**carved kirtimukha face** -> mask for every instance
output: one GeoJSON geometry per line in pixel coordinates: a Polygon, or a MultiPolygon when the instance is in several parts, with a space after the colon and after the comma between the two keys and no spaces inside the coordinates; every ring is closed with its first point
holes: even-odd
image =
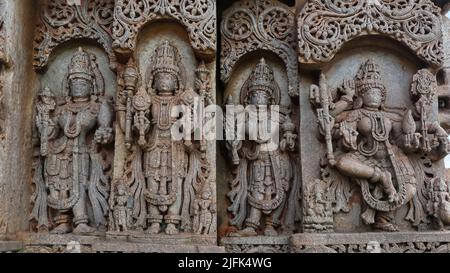
{"type": "Polygon", "coordinates": [[[176,91],[177,85],[177,78],[173,74],[165,72],[160,72],[155,75],[155,83],[154,87],[158,94],[163,95],[171,95],[176,91]]]}
{"type": "Polygon", "coordinates": [[[372,88],[364,93],[362,97],[363,101],[363,105],[366,107],[375,108],[379,108],[383,105],[384,99],[383,93],[381,89],[377,88],[372,88]]]}
{"type": "Polygon", "coordinates": [[[75,98],[82,98],[89,97],[93,89],[92,84],[92,82],[86,79],[82,78],[73,78],[72,80],[71,78],[69,85],[70,91],[70,95],[75,98]]]}

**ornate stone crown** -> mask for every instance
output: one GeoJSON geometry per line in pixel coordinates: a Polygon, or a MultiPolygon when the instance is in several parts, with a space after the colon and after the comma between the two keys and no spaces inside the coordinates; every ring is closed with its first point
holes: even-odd
{"type": "Polygon", "coordinates": [[[157,47],[155,51],[154,68],[152,72],[154,76],[155,74],[162,72],[166,72],[170,73],[179,74],[180,70],[178,66],[179,57],[178,56],[178,50],[172,45],[168,41],[164,41],[161,45],[157,47]]]}
{"type": "Polygon", "coordinates": [[[92,71],[91,59],[90,55],[80,47],[77,52],[72,58],[69,67],[69,74],[68,72],[69,79],[77,78],[81,78],[93,81],[95,76],[93,70],[92,71]]]}
{"type": "Polygon", "coordinates": [[[275,88],[274,79],[274,75],[272,70],[266,63],[265,59],[261,58],[260,62],[256,66],[252,72],[250,77],[249,90],[249,95],[256,93],[262,95],[266,96],[272,99],[273,97],[273,93],[275,88]]]}
{"type": "Polygon", "coordinates": [[[356,79],[356,90],[359,96],[363,94],[367,91],[373,88],[377,88],[385,92],[385,87],[383,83],[380,70],[379,65],[375,63],[369,59],[361,66],[357,74],[356,79]]]}

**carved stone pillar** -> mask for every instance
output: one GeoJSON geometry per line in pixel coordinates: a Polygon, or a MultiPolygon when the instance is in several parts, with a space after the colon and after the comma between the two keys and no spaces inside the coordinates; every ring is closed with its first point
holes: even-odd
{"type": "Polygon", "coordinates": [[[35,7],[34,1],[17,1],[1,0],[0,5],[0,78],[1,100],[0,123],[1,128],[0,151],[0,238],[15,239],[16,232],[28,229],[28,212],[30,192],[28,181],[30,181],[30,171],[26,171],[31,168],[31,142],[30,144],[33,95],[35,91],[36,78],[32,69],[32,50],[33,24],[26,24],[22,22],[31,22],[35,20],[33,11],[35,7]]]}

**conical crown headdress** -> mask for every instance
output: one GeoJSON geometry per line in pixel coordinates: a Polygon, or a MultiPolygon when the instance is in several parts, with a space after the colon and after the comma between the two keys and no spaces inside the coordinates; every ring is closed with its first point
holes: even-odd
{"type": "Polygon", "coordinates": [[[271,98],[273,97],[273,93],[275,88],[274,79],[274,75],[272,70],[266,63],[265,59],[261,58],[260,62],[256,66],[252,72],[251,77],[250,75],[249,92],[250,94],[255,92],[266,95],[271,98]]]}
{"type": "Polygon", "coordinates": [[[176,48],[167,41],[164,41],[161,45],[157,47],[155,51],[154,62],[154,67],[152,73],[154,75],[161,72],[167,72],[172,73],[179,74],[180,70],[178,66],[179,57],[178,56],[178,52],[176,48]]]}
{"type": "Polygon", "coordinates": [[[356,77],[356,90],[360,96],[367,91],[373,88],[377,88],[385,91],[385,87],[383,83],[380,70],[379,65],[375,63],[369,59],[361,66],[356,77]]]}
{"type": "Polygon", "coordinates": [[[69,65],[69,71],[68,73],[69,79],[78,78],[83,78],[88,80],[93,81],[95,76],[93,71],[92,68],[90,55],[86,52],[80,47],[73,57],[72,57],[71,61],[69,65]]]}

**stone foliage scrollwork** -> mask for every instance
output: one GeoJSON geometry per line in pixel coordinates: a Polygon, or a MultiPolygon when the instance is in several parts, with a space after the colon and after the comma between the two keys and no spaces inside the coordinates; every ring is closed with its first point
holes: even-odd
{"type": "Polygon", "coordinates": [[[277,1],[267,0],[262,1],[258,0],[237,1],[232,7],[225,12],[223,18],[221,26],[222,43],[221,56],[221,78],[226,83],[230,78],[234,67],[241,57],[248,53],[258,50],[267,50],[272,52],[279,56],[285,63],[288,76],[289,93],[292,97],[298,95],[298,64],[296,60],[297,56],[295,40],[295,21],[294,12],[287,6],[277,1]]]}
{"type": "Polygon", "coordinates": [[[148,23],[163,19],[167,19],[174,20],[182,24],[188,32],[192,47],[197,51],[201,53],[214,54],[216,50],[216,3],[212,0],[117,0],[114,13],[115,20],[113,29],[114,41],[113,47],[120,52],[134,51],[139,30],[148,23]]]}
{"type": "Polygon", "coordinates": [[[290,247],[288,244],[284,245],[276,245],[278,244],[270,245],[258,245],[244,244],[240,245],[236,244],[234,245],[226,245],[225,248],[227,253],[290,253],[291,251],[290,247]]]}
{"type": "Polygon", "coordinates": [[[299,62],[304,63],[318,63],[330,61],[345,43],[358,37],[375,34],[384,35],[402,43],[408,47],[421,58],[431,64],[439,66],[443,63],[444,56],[442,38],[440,16],[440,9],[428,0],[382,0],[376,1],[354,0],[311,0],[302,10],[298,18],[299,62]]]}
{"type": "Polygon", "coordinates": [[[395,243],[388,243],[368,242],[370,243],[358,244],[334,244],[330,245],[300,246],[293,247],[293,252],[298,253],[450,253],[450,244],[441,242],[417,242],[395,243]]]}
{"type": "Polygon", "coordinates": [[[49,57],[54,49],[59,45],[70,40],[79,39],[90,39],[99,43],[104,49],[108,55],[110,60],[110,64],[113,69],[116,65],[116,58],[112,49],[112,37],[111,37],[113,18],[114,4],[114,0],[81,1],[79,5],[74,5],[64,0],[43,0],[41,5],[40,18],[35,35],[34,42],[34,68],[37,70],[43,69],[47,64],[49,57]]]}

